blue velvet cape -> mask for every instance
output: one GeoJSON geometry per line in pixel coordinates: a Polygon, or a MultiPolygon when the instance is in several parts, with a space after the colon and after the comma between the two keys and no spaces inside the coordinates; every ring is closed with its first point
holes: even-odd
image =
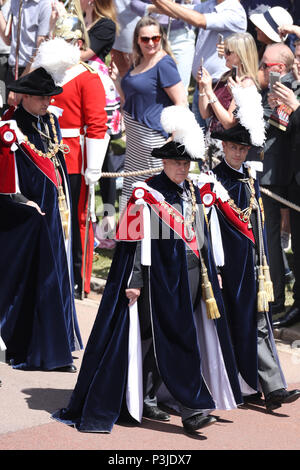
{"type": "MultiPolygon", "coordinates": [[[[258,389],[257,342],[257,285],[255,269],[254,245],[252,241],[233,227],[218,209],[225,259],[225,264],[221,270],[223,282],[223,295],[228,317],[238,368],[243,378],[254,390],[258,389]]],[[[224,160],[212,170],[216,175],[238,207],[244,209],[249,206],[249,192],[246,188],[246,184],[238,180],[249,177],[244,167],[244,175],[228,166],[224,160]]],[[[257,201],[260,197],[259,185],[255,179],[255,194],[257,201]]],[[[264,235],[264,244],[267,255],[266,243],[264,235]]]]}
{"type": "MultiPolygon", "coordinates": [[[[67,407],[56,412],[52,417],[67,424],[76,426],[78,430],[88,432],[110,432],[120,414],[127,382],[129,317],[128,312],[128,301],[125,294],[133,264],[136,247],[136,242],[118,242],[100,307],[86,347],[78,380],[67,407]]],[[[200,370],[201,357],[198,345],[188,282],[186,251],[182,239],[175,239],[171,231],[171,240],[151,239],[151,264],[149,277],[153,334],[159,371],[165,384],[174,398],[187,407],[201,409],[206,408],[210,409],[215,408],[213,400],[202,378],[200,370]]],[[[221,314],[221,318],[215,321],[227,371],[237,404],[242,402],[237,375],[237,371],[215,269],[208,249],[206,255],[206,263],[213,285],[221,314]]],[[[162,193],[170,204],[180,204],[178,193],[179,187],[170,181],[164,172],[148,180],[148,184],[162,193]]]]}
{"type": "MultiPolygon", "coordinates": [[[[35,208],[14,201],[8,196],[0,195],[0,238],[1,254],[0,277],[0,304],[1,334],[7,347],[6,356],[15,368],[52,370],[73,363],[72,351],[82,348],[82,344],[75,309],[72,274],[69,269],[58,205],[57,189],[53,182],[44,174],[20,147],[15,153],[18,171],[20,191],[28,199],[38,203],[45,215],[40,215],[35,208]]],[[[37,120],[20,106],[14,115],[19,127],[37,148],[44,151],[40,138],[34,130],[31,123],[37,120]]],[[[67,174],[63,156],[59,151],[57,155],[61,163],[62,171],[67,174]]],[[[55,120],[59,139],[61,133],[55,120]]],[[[49,122],[49,117],[45,116],[45,121],[49,122]]],[[[49,125],[50,134],[52,135],[51,125],[49,125]]]]}

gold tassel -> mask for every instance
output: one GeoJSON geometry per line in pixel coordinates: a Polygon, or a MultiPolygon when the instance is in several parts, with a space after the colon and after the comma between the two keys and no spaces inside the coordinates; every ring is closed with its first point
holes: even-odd
{"type": "Polygon", "coordinates": [[[273,285],[270,274],[269,266],[268,266],[266,257],[264,254],[263,259],[263,272],[265,280],[265,289],[267,293],[268,300],[269,302],[273,302],[274,300],[274,296],[273,285]]]}
{"type": "Polygon", "coordinates": [[[59,205],[59,209],[61,218],[62,226],[64,231],[65,237],[65,239],[68,239],[68,235],[69,217],[69,211],[67,207],[65,196],[63,192],[63,190],[61,186],[60,185],[58,189],[59,193],[58,199],[59,205]]]}
{"type": "Polygon", "coordinates": [[[264,208],[263,204],[262,197],[259,197],[258,203],[259,201],[260,210],[261,214],[262,226],[264,226],[265,220],[264,208]]]}
{"type": "Polygon", "coordinates": [[[265,279],[263,273],[263,267],[259,265],[258,284],[257,305],[258,312],[268,312],[269,310],[268,298],[267,293],[265,289],[265,279]]]}
{"type": "Polygon", "coordinates": [[[203,258],[202,257],[201,263],[202,261],[202,296],[204,301],[205,299],[207,315],[208,319],[215,319],[220,318],[220,315],[216,300],[215,300],[211,284],[208,277],[207,270],[206,266],[205,266],[203,258]]]}

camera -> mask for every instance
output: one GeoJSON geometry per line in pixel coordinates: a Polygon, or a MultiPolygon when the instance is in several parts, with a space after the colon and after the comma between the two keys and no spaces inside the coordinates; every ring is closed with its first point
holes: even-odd
{"type": "MultiPolygon", "coordinates": [[[[224,42],[224,37],[223,35],[219,33],[218,36],[217,44],[223,44],[224,42]]],[[[224,55],[218,54],[218,57],[222,58],[223,56],[224,55]]]]}
{"type": "Polygon", "coordinates": [[[273,87],[276,82],[280,82],[280,73],[271,71],[269,74],[269,82],[270,92],[272,92],[273,91],[273,87]]]}
{"type": "Polygon", "coordinates": [[[234,81],[235,80],[236,80],[238,69],[238,67],[234,65],[232,68],[231,75],[234,81]]]}

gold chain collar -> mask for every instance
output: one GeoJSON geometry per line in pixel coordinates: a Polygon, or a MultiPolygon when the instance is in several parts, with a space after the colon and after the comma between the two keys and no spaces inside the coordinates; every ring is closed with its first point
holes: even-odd
{"type": "Polygon", "coordinates": [[[49,141],[49,148],[48,152],[42,152],[41,150],[37,149],[35,145],[31,142],[29,140],[27,136],[25,134],[25,141],[33,151],[43,158],[47,158],[51,159],[51,158],[55,157],[59,150],[60,151],[64,153],[64,154],[69,152],[70,150],[68,146],[66,144],[60,143],[58,141],[57,133],[54,118],[52,114],[48,111],[47,112],[49,115],[50,122],[53,134],[54,143],[50,138],[50,136],[48,136],[36,128],[36,129],[40,134],[45,136],[49,141]]]}
{"type": "MultiPolygon", "coordinates": [[[[192,229],[195,220],[196,208],[196,198],[195,193],[194,186],[192,182],[188,177],[186,180],[188,183],[191,196],[191,201],[192,205],[191,212],[185,215],[183,225],[184,223],[184,233],[187,240],[190,241],[194,238],[194,233],[192,229]]],[[[179,196],[183,199],[181,195],[179,196]]]]}
{"type": "Polygon", "coordinates": [[[254,181],[253,177],[250,176],[250,169],[248,169],[249,177],[249,187],[251,195],[250,194],[249,206],[244,209],[239,208],[235,203],[233,199],[229,199],[228,202],[229,204],[232,208],[238,215],[240,220],[244,222],[249,222],[253,209],[254,211],[257,207],[257,206],[255,198],[255,192],[254,181]]]}

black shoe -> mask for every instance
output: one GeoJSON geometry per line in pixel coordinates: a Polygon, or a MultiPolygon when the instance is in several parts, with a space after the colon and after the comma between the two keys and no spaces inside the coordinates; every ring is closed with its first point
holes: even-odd
{"type": "Polygon", "coordinates": [[[262,394],[259,392],[257,392],[257,393],[245,396],[243,396],[243,400],[244,404],[262,404],[263,402],[262,398],[262,394]]]}
{"type": "Polygon", "coordinates": [[[300,308],[296,306],[291,306],[288,310],[284,316],[274,321],[273,322],[273,327],[275,328],[279,328],[291,326],[298,322],[300,322],[300,308]]]}
{"type": "Polygon", "coordinates": [[[77,284],[74,288],[74,295],[75,299],[77,299],[81,300],[82,296],[81,298],[81,291],[78,286],[77,284]]]}
{"type": "Polygon", "coordinates": [[[55,372],[64,372],[73,373],[77,372],[77,369],[75,365],[73,364],[70,365],[61,367],[54,369],[55,372]]]}
{"type": "MultiPolygon", "coordinates": [[[[74,298],[79,300],[83,300],[82,293],[82,289],[77,286],[79,285],[75,285],[74,290],[74,298]]],[[[88,295],[85,291],[84,293],[84,298],[87,298],[87,294],[88,295]]]]}
{"type": "Polygon", "coordinates": [[[154,420],[165,421],[169,421],[170,419],[170,415],[167,413],[163,411],[156,406],[152,406],[146,405],[144,403],[143,413],[143,417],[149,418],[154,420]]]}
{"type": "Polygon", "coordinates": [[[183,421],[183,426],[185,430],[189,433],[192,433],[201,428],[203,428],[215,423],[218,420],[214,417],[209,415],[205,416],[201,415],[203,414],[199,414],[191,417],[183,421]]]}
{"type": "Polygon", "coordinates": [[[296,389],[294,390],[288,391],[284,389],[278,389],[268,394],[265,399],[265,404],[267,411],[271,411],[280,407],[281,407],[282,404],[287,403],[291,403],[298,399],[300,396],[300,390],[296,389]]]}

